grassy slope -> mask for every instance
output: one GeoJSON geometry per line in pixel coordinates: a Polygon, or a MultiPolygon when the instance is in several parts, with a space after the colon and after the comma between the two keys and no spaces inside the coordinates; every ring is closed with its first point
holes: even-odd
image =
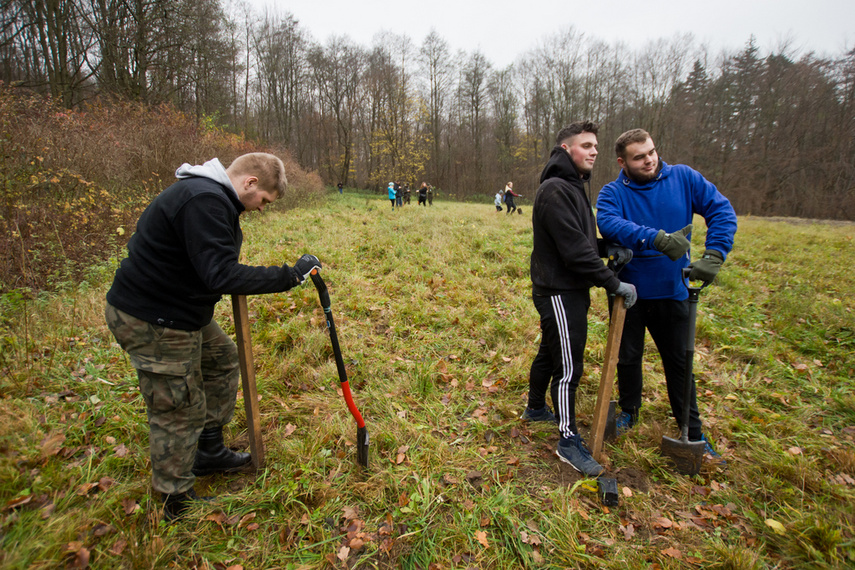
{"type": "MultiPolygon", "coordinates": [[[[5,567],[52,567],[75,559],[96,568],[203,567],[289,568],[342,567],[663,567],[845,567],[855,564],[855,404],[852,381],[855,322],[848,301],[855,292],[847,266],[852,257],[853,225],[805,225],[742,218],[736,246],[716,285],[701,296],[696,361],[701,409],[708,431],[729,463],[726,471],[709,465],[695,480],[675,475],[657,451],[662,434],[677,435],[664,396],[661,366],[653,353],[647,359],[646,403],[639,428],[606,449],[609,473],[618,479],[622,503],[615,509],[601,507],[593,486],[551,455],[557,438],[552,429],[524,424],[517,419],[525,404],[528,369],[539,339],[537,315],[529,299],[530,217],[497,215],[492,206],[438,202],[426,209],[412,205],[393,213],[383,198],[336,194],[322,207],[251,217],[245,224],[244,258],[251,264],[278,264],[310,251],[321,258],[351,384],[371,434],[371,468],[363,474],[355,465],[355,425],[344,406],[317,295],[311,284],[284,294],[250,298],[250,307],[267,465],[263,473],[199,479],[197,491],[221,496],[218,502],[173,527],[161,523],[150,491],[145,416],[132,368],[102,323],[102,299],[113,269],[93,271],[93,286],[36,300],[4,298],[0,390],[0,562],[5,567]]],[[[599,380],[607,327],[606,297],[596,289],[590,314],[586,375],[579,400],[580,420],[589,422],[599,380]]],[[[242,400],[229,436],[246,445],[242,400]]],[[[230,305],[222,302],[217,317],[231,331],[230,305]]]]}

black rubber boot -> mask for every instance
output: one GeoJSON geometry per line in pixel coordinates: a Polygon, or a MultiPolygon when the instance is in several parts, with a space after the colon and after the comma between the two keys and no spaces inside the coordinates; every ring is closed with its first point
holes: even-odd
{"type": "Polygon", "coordinates": [[[185,512],[192,506],[192,503],[202,501],[211,501],[215,497],[199,497],[192,488],[188,491],[183,493],[173,494],[169,494],[163,493],[162,495],[164,506],[164,517],[167,521],[172,522],[182,517],[185,512]]]}
{"type": "Polygon", "coordinates": [[[220,472],[231,472],[236,471],[251,461],[251,455],[247,453],[234,452],[224,445],[222,427],[205,428],[200,435],[192,473],[198,477],[220,472]]]}

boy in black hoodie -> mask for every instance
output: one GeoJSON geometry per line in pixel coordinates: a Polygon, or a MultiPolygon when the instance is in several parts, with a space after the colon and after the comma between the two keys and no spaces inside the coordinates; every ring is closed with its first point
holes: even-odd
{"type": "Polygon", "coordinates": [[[533,206],[533,249],[531,257],[531,274],[534,304],[539,314],[542,333],[541,344],[530,370],[528,405],[522,417],[530,421],[557,421],[561,438],[555,454],[583,474],[594,477],[602,473],[603,469],[591,456],[578,432],[575,420],[575,393],[582,375],[584,350],[587,338],[587,314],[590,303],[590,287],[600,286],[610,293],[625,296],[627,309],[636,301],[635,286],[618,280],[613,271],[605,266],[599,255],[595,221],[591,205],[584,189],[584,182],[589,179],[597,154],[597,124],[590,122],[576,122],[560,130],[549,160],[541,175],[533,206]],[[549,388],[556,415],[546,406],[545,397],[549,388]]]}

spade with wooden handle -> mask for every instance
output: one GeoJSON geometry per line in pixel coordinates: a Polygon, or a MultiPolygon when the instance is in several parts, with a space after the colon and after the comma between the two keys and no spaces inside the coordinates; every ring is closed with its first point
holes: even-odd
{"type": "Polygon", "coordinates": [[[260,420],[249,324],[247,302],[246,296],[234,294],[232,298],[243,394],[251,455],[253,467],[258,470],[264,466],[264,449],[261,434],[260,420]]]}
{"type": "Polygon", "coordinates": [[[594,459],[600,462],[613,387],[620,344],[626,312],[624,297],[617,295],[614,299],[609,328],[604,362],[602,368],[602,373],[591,431],[591,443],[590,448],[594,459]]]}

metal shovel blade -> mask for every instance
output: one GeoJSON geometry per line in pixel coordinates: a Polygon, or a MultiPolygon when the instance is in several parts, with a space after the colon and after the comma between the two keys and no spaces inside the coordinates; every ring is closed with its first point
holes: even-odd
{"type": "Polygon", "coordinates": [[[369,439],[367,430],[365,426],[357,428],[357,462],[364,468],[368,468],[368,459],[369,439]]]}
{"type": "Polygon", "coordinates": [[[696,475],[700,472],[703,462],[705,450],[705,442],[702,441],[692,442],[685,439],[675,439],[664,435],[661,442],[661,451],[662,455],[671,459],[674,463],[677,471],[682,474],[692,476],[696,475]]]}

